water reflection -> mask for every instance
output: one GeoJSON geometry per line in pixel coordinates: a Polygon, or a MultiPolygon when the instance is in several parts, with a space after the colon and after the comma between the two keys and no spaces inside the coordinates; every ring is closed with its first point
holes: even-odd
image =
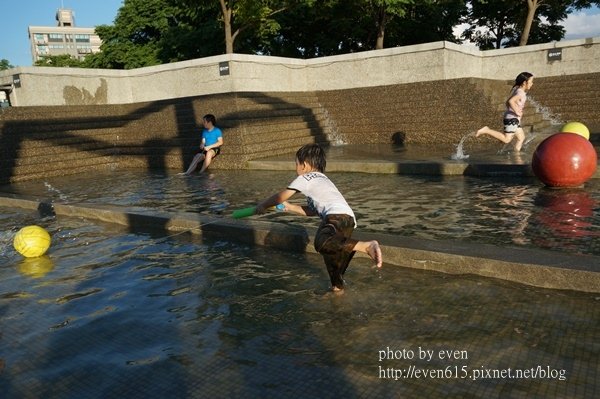
{"type": "Polygon", "coordinates": [[[54,269],[55,266],[53,260],[47,255],[42,255],[44,256],[29,258],[25,258],[20,261],[17,266],[17,269],[22,275],[36,279],[42,278],[43,277],[54,269]]]}
{"type": "Polygon", "coordinates": [[[600,236],[600,231],[594,223],[594,212],[598,203],[585,188],[563,189],[554,189],[543,187],[538,192],[534,199],[535,207],[533,218],[533,223],[538,229],[535,236],[535,244],[541,247],[550,248],[557,246],[568,247],[575,251],[581,251],[572,244],[575,238],[582,246],[583,241],[593,246],[593,238],[600,236]]]}

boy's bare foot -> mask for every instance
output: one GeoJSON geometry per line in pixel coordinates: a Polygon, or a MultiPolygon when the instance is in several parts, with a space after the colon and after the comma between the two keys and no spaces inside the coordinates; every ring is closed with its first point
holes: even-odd
{"type": "Polygon", "coordinates": [[[475,135],[475,137],[478,137],[483,134],[489,129],[488,126],[485,126],[483,127],[478,130],[477,131],[475,135]]]}
{"type": "Polygon", "coordinates": [[[367,254],[373,259],[376,264],[378,268],[382,267],[382,255],[380,247],[378,242],[374,240],[375,241],[371,241],[367,248],[367,254]]]}

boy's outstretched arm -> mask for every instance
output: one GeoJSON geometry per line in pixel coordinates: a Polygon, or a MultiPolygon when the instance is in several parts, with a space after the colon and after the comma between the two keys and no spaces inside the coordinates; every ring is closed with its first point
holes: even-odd
{"type": "MultiPolygon", "coordinates": [[[[256,214],[263,214],[268,208],[273,207],[279,204],[283,203],[293,196],[297,192],[294,190],[286,189],[282,191],[277,193],[276,193],[260,202],[256,206],[256,214]]],[[[286,208],[290,205],[286,204],[286,208]]]]}

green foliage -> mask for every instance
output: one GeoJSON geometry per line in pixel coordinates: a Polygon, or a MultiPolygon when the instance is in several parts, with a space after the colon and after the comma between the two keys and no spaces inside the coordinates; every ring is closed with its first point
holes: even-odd
{"type": "Polygon", "coordinates": [[[263,45],[260,49],[261,53],[281,56],[307,58],[360,51],[369,49],[368,39],[369,31],[374,32],[368,20],[357,6],[357,0],[324,0],[313,6],[309,4],[299,5],[277,16],[281,29],[271,42],[263,45]]]}
{"type": "Polygon", "coordinates": [[[0,70],[4,70],[13,68],[14,66],[10,64],[10,62],[6,59],[0,59],[0,70]]]}
{"type": "MultiPolygon", "coordinates": [[[[210,56],[228,52],[308,58],[438,41],[460,42],[467,39],[476,42],[481,49],[487,49],[518,45],[527,17],[527,1],[519,0],[186,0],[124,0],[113,25],[97,26],[96,31],[103,41],[101,52],[87,56],[81,66],[97,68],[128,69],[210,56]],[[461,38],[454,37],[453,28],[464,21],[470,25],[461,38]]],[[[562,39],[565,30],[560,24],[572,11],[598,4],[600,0],[538,0],[538,6],[528,38],[530,44],[562,39]]]]}
{"type": "Polygon", "coordinates": [[[178,11],[171,5],[172,1],[166,0],[124,0],[123,6],[119,9],[114,26],[103,25],[96,28],[96,32],[102,40],[101,53],[94,54],[86,58],[86,66],[99,68],[126,69],[155,65],[165,62],[161,55],[170,31],[175,24],[173,20],[178,11]]]}
{"type": "Polygon", "coordinates": [[[253,47],[268,44],[277,35],[281,27],[276,16],[300,4],[312,4],[315,0],[173,0],[178,4],[186,8],[192,25],[197,26],[205,20],[207,11],[211,16],[216,8],[218,14],[217,19],[220,25],[222,41],[225,52],[235,51],[239,53],[252,52],[253,47]]]}
{"type": "MultiPolygon", "coordinates": [[[[376,47],[377,30],[376,7],[364,0],[324,0],[312,6],[307,5],[293,8],[277,17],[281,26],[280,34],[259,52],[266,54],[306,58],[370,50],[376,47]]],[[[404,2],[395,3],[395,11],[386,17],[384,47],[391,47],[442,40],[457,41],[453,34],[453,28],[467,12],[464,0],[442,0],[440,1],[415,1],[411,4],[404,2]]]]}
{"type": "MultiPolygon", "coordinates": [[[[528,8],[527,1],[519,0],[470,0],[471,9],[464,21],[470,24],[469,28],[463,33],[462,38],[476,43],[480,49],[487,49],[518,46],[525,22],[528,8]]],[[[564,27],[559,24],[566,19],[568,15],[574,11],[600,4],[599,0],[538,0],[538,4],[527,43],[532,44],[561,40],[565,33],[564,27]]]]}
{"type": "Polygon", "coordinates": [[[159,52],[159,58],[164,62],[171,62],[192,59],[221,54],[224,49],[223,29],[219,18],[220,10],[216,1],[209,7],[200,10],[185,6],[185,1],[179,0],[173,0],[173,15],[169,29],[164,33],[161,42],[161,48],[159,52]]]}
{"type": "Polygon", "coordinates": [[[468,13],[467,5],[465,0],[441,0],[439,1],[416,1],[411,5],[407,7],[405,15],[400,18],[397,18],[389,22],[386,29],[386,37],[387,47],[418,44],[440,41],[461,42],[454,34],[454,28],[468,13]]]}
{"type": "Polygon", "coordinates": [[[34,66],[63,67],[80,67],[84,66],[84,62],[68,54],[62,54],[60,55],[54,55],[42,56],[39,60],[34,63],[34,66]]]}

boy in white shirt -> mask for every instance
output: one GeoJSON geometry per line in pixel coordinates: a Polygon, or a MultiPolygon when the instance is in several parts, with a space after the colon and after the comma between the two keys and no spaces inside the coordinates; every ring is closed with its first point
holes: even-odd
{"type": "Polygon", "coordinates": [[[269,208],[281,203],[285,206],[284,210],[302,215],[311,216],[318,215],[322,220],[315,236],[315,249],[323,256],[330,278],[333,291],[343,290],[344,286],[343,276],[356,250],[368,254],[378,267],[382,267],[382,254],[378,241],[359,241],[351,238],[351,234],[356,226],[355,216],[342,194],[324,173],[326,162],[325,151],[317,144],[308,144],[300,148],[296,154],[296,170],[298,177],[284,190],[271,196],[257,204],[256,212],[260,214],[269,208]],[[299,191],[307,197],[307,205],[303,206],[292,204],[285,202],[299,191]]]}

